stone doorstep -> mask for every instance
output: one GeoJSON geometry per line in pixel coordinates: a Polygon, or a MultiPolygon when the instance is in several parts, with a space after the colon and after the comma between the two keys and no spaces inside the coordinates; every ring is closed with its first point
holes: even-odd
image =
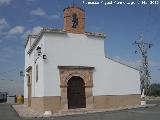
{"type": "Polygon", "coordinates": [[[77,109],[63,110],[57,113],[54,113],[50,116],[44,116],[43,113],[40,113],[32,109],[27,107],[28,106],[22,105],[13,105],[13,107],[19,115],[19,116],[24,117],[53,117],[64,116],[69,115],[84,114],[91,113],[104,112],[108,112],[121,110],[130,109],[144,107],[155,106],[155,104],[148,104],[144,106],[139,105],[135,106],[123,107],[116,108],[104,109],[91,109],[81,108],[77,109]]]}

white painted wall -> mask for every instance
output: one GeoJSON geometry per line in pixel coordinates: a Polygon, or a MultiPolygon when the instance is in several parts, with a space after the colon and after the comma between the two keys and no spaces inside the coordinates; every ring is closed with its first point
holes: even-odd
{"type": "MultiPolygon", "coordinates": [[[[140,94],[140,77],[138,71],[126,66],[121,64],[105,58],[104,49],[104,40],[99,38],[92,37],[88,37],[82,34],[70,34],[72,33],[65,34],[49,33],[45,33],[35,48],[38,46],[42,47],[42,53],[47,55],[47,61],[40,57],[36,62],[39,66],[39,79],[36,83],[35,76],[35,62],[34,62],[37,57],[35,49],[29,56],[27,53],[29,49],[29,45],[26,46],[25,55],[25,70],[28,66],[32,66],[32,97],[51,96],[60,96],[60,86],[59,70],[56,66],[88,66],[95,67],[93,74],[93,84],[94,82],[93,91],[93,95],[115,95],[136,94],[140,94]]],[[[27,98],[27,78],[25,75],[24,84],[24,97],[27,98]]]]}
{"type": "Polygon", "coordinates": [[[93,95],[116,95],[133,94],[140,94],[140,78],[139,73],[138,71],[126,66],[119,63],[113,61],[109,59],[106,59],[97,66],[95,71],[93,75],[94,80],[93,95]]]}
{"type": "MultiPolygon", "coordinates": [[[[44,67],[43,62],[42,56],[41,58],[40,56],[37,60],[37,52],[36,50],[37,46],[43,47],[42,48],[42,53],[44,50],[43,43],[44,45],[43,36],[41,40],[38,44],[37,44],[35,48],[30,55],[27,53],[30,48],[30,44],[27,44],[26,48],[25,49],[25,70],[30,66],[32,66],[32,97],[39,97],[44,96],[44,74],[43,69],[44,71],[43,65],[44,67]],[[36,65],[37,63],[38,65],[38,82],[36,82],[36,65]],[[36,63],[35,62],[36,59],[36,63]]],[[[28,96],[27,78],[26,74],[28,73],[26,72],[25,71],[24,84],[24,98],[27,98],[28,96]]]]}
{"type": "Polygon", "coordinates": [[[44,52],[47,56],[47,62],[43,61],[44,67],[44,96],[60,96],[60,89],[59,84],[60,86],[59,70],[56,66],[88,66],[95,67],[95,69],[93,75],[94,84],[93,91],[93,95],[114,95],[135,94],[140,94],[140,78],[139,73],[138,71],[113,61],[104,57],[105,56],[104,51],[104,40],[102,39],[97,38],[93,37],[88,37],[82,34],[70,34],[72,33],[65,34],[49,33],[45,33],[42,39],[43,39],[44,43],[44,52]]]}
{"type": "MultiPolygon", "coordinates": [[[[29,40],[27,46],[26,44],[25,53],[25,70],[31,65],[30,62],[31,58],[27,53],[30,47],[29,40]]],[[[27,84],[27,78],[26,73],[25,71],[24,82],[24,98],[28,98],[28,90],[27,87],[28,89],[27,84]]]]}

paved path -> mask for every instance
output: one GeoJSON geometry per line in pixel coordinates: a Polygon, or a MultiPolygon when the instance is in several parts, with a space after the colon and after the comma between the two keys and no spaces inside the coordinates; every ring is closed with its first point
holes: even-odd
{"type": "Polygon", "coordinates": [[[1,103],[0,104],[0,120],[21,120],[15,111],[11,106],[12,105],[1,103]]]}
{"type": "MultiPolygon", "coordinates": [[[[128,110],[124,110],[108,112],[96,113],[84,114],[78,115],[66,116],[60,117],[42,118],[23,118],[23,120],[160,120],[160,101],[155,101],[150,103],[157,103],[158,105],[153,107],[143,108],[132,109],[128,110]]],[[[16,113],[10,105],[6,104],[0,104],[0,120],[20,120],[20,119],[16,113]]]]}
{"type": "Polygon", "coordinates": [[[148,110],[144,109],[138,109],[126,110],[110,112],[96,113],[88,114],[78,115],[66,116],[60,117],[44,118],[27,118],[23,120],[160,120],[160,111],[156,111],[149,108],[148,110]]]}
{"type": "MultiPolygon", "coordinates": [[[[141,108],[126,110],[114,111],[110,112],[94,113],[78,115],[67,116],[59,117],[43,118],[23,118],[23,120],[160,120],[160,101],[154,101],[154,103],[158,103],[158,105],[153,107],[154,106],[152,106],[145,108],[141,108]]],[[[151,103],[153,103],[152,101],[151,103]]]]}

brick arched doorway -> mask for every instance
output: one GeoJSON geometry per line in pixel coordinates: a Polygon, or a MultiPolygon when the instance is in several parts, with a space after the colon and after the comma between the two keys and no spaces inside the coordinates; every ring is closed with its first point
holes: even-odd
{"type": "Polygon", "coordinates": [[[68,105],[68,109],[82,108],[86,108],[86,102],[85,89],[85,85],[84,81],[81,77],[75,76],[74,76],[70,78],[67,84],[68,88],[67,86],[67,91],[68,105]]]}
{"type": "MultiPolygon", "coordinates": [[[[93,73],[94,67],[80,66],[58,66],[60,75],[60,80],[61,96],[61,109],[63,110],[67,110],[71,108],[93,108],[93,93],[92,95],[93,79],[92,75],[93,73]],[[68,87],[72,88],[70,89],[74,88],[69,86],[72,84],[77,84],[81,81],[82,82],[83,80],[83,83],[79,83],[83,85],[80,86],[83,86],[83,90],[80,91],[85,91],[80,93],[83,93],[85,96],[85,100],[83,97],[83,101],[85,101],[81,106],[76,105],[72,107],[69,105],[67,104],[72,104],[71,98],[68,98],[68,87]],[[76,79],[80,80],[77,82],[76,79]],[[68,102],[70,101],[71,103],[68,102]]],[[[81,104],[83,103],[78,103],[81,104]]],[[[77,91],[78,93],[78,90],[77,91]]]]}

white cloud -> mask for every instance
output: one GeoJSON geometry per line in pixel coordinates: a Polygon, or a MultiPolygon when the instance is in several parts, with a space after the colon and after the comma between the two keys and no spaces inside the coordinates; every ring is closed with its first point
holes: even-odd
{"type": "Polygon", "coordinates": [[[30,30],[27,30],[22,36],[22,38],[26,38],[26,36],[30,35],[28,34],[35,35],[39,34],[40,30],[41,32],[42,27],[40,26],[36,26],[34,27],[30,30]]]}
{"type": "Polygon", "coordinates": [[[0,38],[7,39],[13,39],[19,37],[17,35],[23,34],[25,30],[25,27],[23,26],[16,26],[7,31],[3,32],[0,33],[0,38]]]}
{"type": "Polygon", "coordinates": [[[0,18],[0,29],[6,28],[8,25],[8,24],[5,18],[0,18]]]}
{"type": "Polygon", "coordinates": [[[34,35],[39,34],[40,30],[41,32],[42,27],[40,26],[36,26],[34,27],[30,30],[26,31],[25,35],[26,34],[33,34],[34,35]]]}
{"type": "Polygon", "coordinates": [[[39,8],[36,9],[31,11],[31,14],[37,16],[39,16],[50,19],[60,19],[60,14],[59,13],[57,14],[52,15],[48,15],[43,9],[39,8]]]}
{"type": "Polygon", "coordinates": [[[34,1],[35,2],[37,1],[35,0],[25,0],[27,5],[28,5],[32,6],[34,1]]]}
{"type": "Polygon", "coordinates": [[[31,34],[38,34],[42,28],[41,26],[37,26],[33,28],[31,32],[31,34]]]}
{"type": "Polygon", "coordinates": [[[5,4],[11,4],[9,3],[13,0],[0,0],[0,5],[5,4]]]}
{"type": "Polygon", "coordinates": [[[54,14],[56,15],[52,15],[48,16],[48,18],[53,19],[60,19],[60,14],[54,14]]]}
{"type": "Polygon", "coordinates": [[[19,34],[23,33],[25,29],[23,26],[17,26],[13,27],[13,28],[9,30],[8,34],[12,35],[19,34]]]}
{"type": "Polygon", "coordinates": [[[42,9],[41,8],[37,8],[37,9],[31,11],[32,16],[33,15],[40,16],[46,16],[46,12],[42,9]]]}

